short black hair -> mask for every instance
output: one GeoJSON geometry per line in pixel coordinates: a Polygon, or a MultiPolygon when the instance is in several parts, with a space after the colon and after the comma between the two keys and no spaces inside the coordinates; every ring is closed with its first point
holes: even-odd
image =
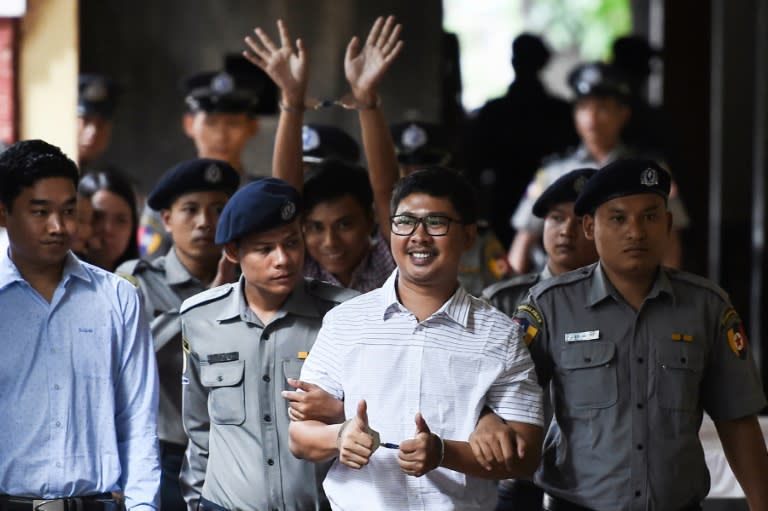
{"type": "Polygon", "coordinates": [[[81,178],[78,188],[78,194],[83,197],[91,200],[94,194],[100,190],[106,190],[119,196],[125,200],[129,205],[131,212],[132,227],[131,232],[131,237],[125,251],[119,258],[117,262],[116,267],[128,260],[139,258],[137,234],[138,236],[138,212],[136,194],[134,187],[129,179],[119,172],[112,169],[90,172],[81,178]]]}
{"type": "Polygon", "coordinates": [[[21,193],[23,188],[31,187],[38,181],[45,178],[58,177],[70,179],[76,189],[79,175],[77,165],[57,147],[38,139],[17,142],[0,153],[0,201],[10,213],[14,201],[21,193]]]}
{"type": "Polygon", "coordinates": [[[310,167],[306,173],[303,194],[304,211],[307,213],[320,203],[337,199],[346,196],[350,196],[360,204],[364,211],[372,213],[373,199],[373,194],[367,171],[361,167],[337,160],[327,160],[310,167]]]}
{"type": "Polygon", "coordinates": [[[466,224],[472,224],[478,222],[478,202],[475,189],[469,180],[457,171],[443,167],[435,166],[416,171],[400,179],[395,186],[391,201],[391,210],[394,214],[401,201],[411,194],[422,193],[433,197],[444,198],[448,199],[459,215],[461,221],[466,224]]]}

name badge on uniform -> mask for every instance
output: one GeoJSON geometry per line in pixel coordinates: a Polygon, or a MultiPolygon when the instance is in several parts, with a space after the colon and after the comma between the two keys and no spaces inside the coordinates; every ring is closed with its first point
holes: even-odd
{"type": "Polygon", "coordinates": [[[593,331],[573,332],[569,333],[565,333],[565,342],[575,342],[595,340],[599,339],[600,335],[599,330],[591,330],[593,331]]]}

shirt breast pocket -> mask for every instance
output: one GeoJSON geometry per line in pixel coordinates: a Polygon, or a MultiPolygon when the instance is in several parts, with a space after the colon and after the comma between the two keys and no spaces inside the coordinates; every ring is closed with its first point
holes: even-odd
{"type": "Polygon", "coordinates": [[[103,326],[72,326],[71,357],[74,361],[74,370],[79,376],[89,380],[105,382],[110,378],[112,367],[112,351],[113,341],[111,328],[103,326]]]}
{"type": "Polygon", "coordinates": [[[243,360],[211,364],[200,367],[201,383],[209,389],[208,410],[211,421],[217,424],[232,425],[241,425],[245,421],[244,364],[243,360]]]}
{"type": "Polygon", "coordinates": [[[697,411],[699,406],[699,390],[703,374],[704,364],[704,355],[701,351],[695,350],[692,346],[676,343],[669,346],[665,346],[657,352],[657,392],[659,404],[662,408],[692,412],[697,411]]]}
{"type": "Polygon", "coordinates": [[[617,382],[617,372],[615,360],[616,352],[616,347],[613,343],[597,341],[583,341],[573,344],[566,345],[561,355],[560,359],[563,401],[566,407],[574,409],[585,409],[606,408],[616,404],[618,395],[617,382]]]}

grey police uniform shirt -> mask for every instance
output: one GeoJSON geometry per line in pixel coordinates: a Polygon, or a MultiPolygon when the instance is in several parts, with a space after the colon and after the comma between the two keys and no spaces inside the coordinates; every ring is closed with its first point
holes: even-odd
{"type": "MultiPolygon", "coordinates": [[[[533,215],[532,207],[542,193],[561,176],[575,169],[588,167],[599,168],[621,158],[640,156],[625,145],[620,145],[610,152],[604,162],[599,163],[590,155],[585,146],[582,145],[569,156],[552,161],[538,170],[535,176],[529,184],[523,197],[517,207],[511,221],[512,226],[517,230],[527,230],[542,235],[544,220],[533,215]]],[[[673,223],[676,228],[685,228],[689,223],[689,217],[685,208],[679,197],[669,199],[669,209],[673,215],[673,223]]]]}
{"type": "Polygon", "coordinates": [[[154,340],[160,383],[158,422],[158,438],[163,441],[183,446],[187,445],[187,437],[183,427],[181,413],[181,381],[183,357],[181,338],[181,319],[179,313],[182,302],[186,299],[207,289],[205,285],[190,274],[177,257],[176,252],[173,248],[167,254],[151,261],[141,260],[127,261],[117,268],[116,273],[123,276],[127,275],[133,277],[141,295],[154,340]]]}
{"type": "Polygon", "coordinates": [[[698,434],[704,410],[716,421],[730,420],[758,413],[766,404],[759,374],[747,345],[740,319],[723,291],[702,277],[662,268],[640,310],[636,312],[620,297],[598,263],[537,284],[513,317],[529,346],[542,386],[551,382],[556,416],[546,434],[542,462],[534,480],[548,493],[598,511],[633,510],[673,510],[699,503],[708,495],[710,480],[698,434]]]}
{"type": "Polygon", "coordinates": [[[547,264],[541,272],[529,273],[513,277],[491,285],[485,288],[482,293],[482,298],[495,307],[511,317],[513,316],[518,306],[526,297],[530,289],[536,284],[553,276],[547,264]]]}
{"type": "Polygon", "coordinates": [[[295,390],[285,381],[289,377],[298,379],[305,359],[315,341],[325,313],[339,303],[360,293],[312,279],[301,280],[273,319],[265,326],[249,307],[243,293],[243,277],[239,282],[214,288],[185,301],[181,310],[185,357],[183,384],[183,420],[190,440],[181,472],[182,487],[190,510],[195,510],[200,496],[228,509],[298,511],[327,509],[328,505],[322,490],[322,483],[331,463],[313,463],[295,458],[289,450],[287,401],[280,395],[283,390],[295,390]]]}

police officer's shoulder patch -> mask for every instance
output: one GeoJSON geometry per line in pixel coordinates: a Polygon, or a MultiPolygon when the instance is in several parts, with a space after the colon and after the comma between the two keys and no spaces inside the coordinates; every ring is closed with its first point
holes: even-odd
{"type": "Polygon", "coordinates": [[[529,346],[537,337],[543,321],[541,314],[534,306],[529,303],[521,303],[517,308],[513,317],[513,321],[518,331],[518,338],[522,340],[526,346],[529,346]]]}
{"type": "Polygon", "coordinates": [[[236,287],[239,283],[231,283],[206,290],[193,296],[183,301],[179,311],[181,315],[195,308],[221,299],[229,295],[236,287]]]}
{"type": "Polygon", "coordinates": [[[527,287],[531,287],[539,281],[540,277],[540,273],[531,273],[520,275],[494,283],[485,288],[482,293],[483,298],[491,299],[496,295],[501,292],[514,290],[516,288],[527,287]]]}
{"type": "Polygon", "coordinates": [[[352,289],[344,288],[331,284],[327,282],[315,279],[305,279],[305,289],[310,295],[339,304],[360,294],[358,291],[352,289]]]}

